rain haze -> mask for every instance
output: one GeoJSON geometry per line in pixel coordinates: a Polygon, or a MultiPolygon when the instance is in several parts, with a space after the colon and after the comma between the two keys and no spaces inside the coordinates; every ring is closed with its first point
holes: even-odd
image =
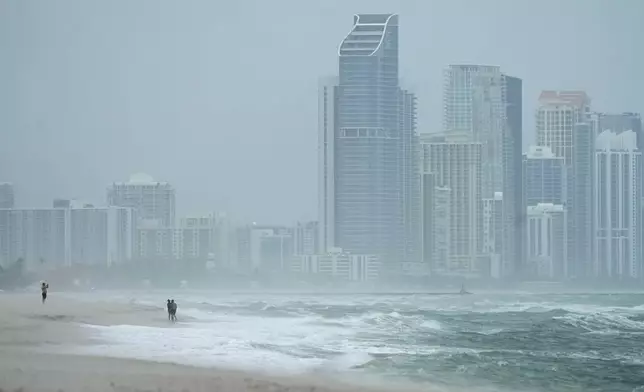
{"type": "Polygon", "coordinates": [[[0,392],[125,392],[129,391],[236,392],[644,392],[644,89],[644,0],[100,0],[0,0],[0,392]]]}
{"type": "Polygon", "coordinates": [[[14,183],[18,206],[48,206],[54,196],[104,202],[106,186],[115,181],[126,181],[131,173],[143,172],[177,187],[177,213],[194,214],[217,209],[241,218],[276,224],[316,218],[317,186],[317,78],[337,73],[337,46],[351,28],[353,13],[395,12],[400,15],[400,82],[418,93],[419,132],[441,131],[443,70],[447,65],[464,63],[500,65],[505,72],[524,79],[524,145],[532,144],[536,102],[541,89],[587,90],[595,107],[605,112],[643,112],[644,54],[642,50],[644,3],[633,0],[610,2],[597,0],[543,1],[306,1],[87,1],[5,1],[0,6],[0,44],[3,59],[0,63],[0,179],[14,183]]]}

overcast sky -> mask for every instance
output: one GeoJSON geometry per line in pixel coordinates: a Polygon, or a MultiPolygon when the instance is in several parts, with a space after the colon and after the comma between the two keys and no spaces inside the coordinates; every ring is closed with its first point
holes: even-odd
{"type": "Polygon", "coordinates": [[[0,181],[14,182],[18,207],[49,206],[53,197],[71,197],[103,204],[108,183],[126,180],[132,172],[144,172],[176,186],[179,214],[226,211],[240,218],[271,224],[316,218],[317,78],[337,73],[337,46],[351,27],[353,13],[400,13],[401,76],[404,86],[411,86],[419,95],[419,132],[440,131],[442,70],[449,63],[475,63],[500,65],[504,72],[524,79],[524,146],[534,140],[533,119],[536,99],[541,89],[585,89],[593,99],[594,110],[644,112],[644,0],[420,0],[416,1],[342,0],[236,0],[232,1],[188,0],[75,0],[6,0],[0,2],[0,181]]]}

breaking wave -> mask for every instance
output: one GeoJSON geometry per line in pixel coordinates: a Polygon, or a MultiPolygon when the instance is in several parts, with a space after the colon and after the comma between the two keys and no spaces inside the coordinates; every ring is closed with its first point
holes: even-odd
{"type": "Polygon", "coordinates": [[[295,299],[286,295],[263,295],[261,302],[253,295],[224,296],[200,293],[184,293],[179,302],[179,323],[170,327],[164,321],[164,296],[131,294],[93,302],[107,318],[127,312],[155,319],[154,323],[141,325],[123,322],[113,325],[83,317],[76,320],[56,320],[63,322],[83,321],[108,344],[94,348],[96,353],[186,363],[193,365],[246,368],[294,373],[310,372],[337,373],[360,376],[368,375],[442,386],[450,390],[479,390],[484,387],[520,391],[632,391],[644,384],[644,294],[612,294],[559,295],[505,294],[437,297],[418,295],[396,296],[299,296],[295,299]]]}

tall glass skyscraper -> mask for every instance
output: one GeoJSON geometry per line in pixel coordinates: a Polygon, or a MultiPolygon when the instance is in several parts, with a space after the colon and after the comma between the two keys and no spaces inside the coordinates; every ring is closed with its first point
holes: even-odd
{"type": "MultiPolygon", "coordinates": [[[[503,74],[499,66],[465,64],[449,65],[444,74],[443,107],[443,130],[448,134],[463,133],[469,135],[471,141],[481,143],[482,153],[482,174],[481,185],[483,199],[494,199],[498,192],[502,192],[503,224],[503,248],[502,252],[503,266],[502,275],[510,275],[519,273],[523,256],[524,226],[525,208],[521,200],[522,182],[521,172],[522,126],[522,79],[503,74]]],[[[484,244],[481,239],[478,244],[484,244]]]]}
{"type": "Polygon", "coordinates": [[[524,260],[525,222],[526,207],[522,196],[523,184],[524,180],[521,173],[523,131],[522,130],[523,114],[522,99],[522,79],[503,74],[503,89],[504,123],[502,135],[503,203],[503,237],[502,252],[504,275],[521,275],[524,260]]]}
{"type": "Polygon", "coordinates": [[[450,65],[445,71],[443,98],[444,111],[443,124],[444,131],[448,133],[465,132],[471,135],[472,141],[482,143],[482,161],[483,169],[482,190],[484,198],[493,198],[495,193],[503,190],[503,128],[505,123],[504,82],[503,76],[499,66],[473,65],[450,65]]]}
{"type": "Polygon", "coordinates": [[[339,247],[351,253],[380,255],[386,267],[392,267],[401,261],[414,261],[419,255],[418,248],[420,231],[419,222],[419,203],[420,185],[418,167],[418,140],[416,132],[416,100],[412,93],[400,89],[398,67],[398,16],[393,14],[360,14],[354,16],[353,27],[340,44],[338,52],[339,71],[337,80],[330,79],[320,86],[319,109],[319,137],[321,246],[325,249],[339,247]]]}

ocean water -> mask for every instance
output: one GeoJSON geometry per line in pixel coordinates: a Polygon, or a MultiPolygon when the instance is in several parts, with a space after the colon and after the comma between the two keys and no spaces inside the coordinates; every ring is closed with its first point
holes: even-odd
{"type": "MultiPolygon", "coordinates": [[[[351,378],[384,378],[391,382],[425,383],[456,391],[489,389],[506,391],[644,391],[644,294],[478,294],[469,296],[393,295],[313,295],[261,294],[229,295],[210,293],[183,292],[172,294],[179,304],[179,323],[169,326],[85,326],[105,343],[83,349],[86,353],[182,363],[191,365],[236,368],[292,374],[303,373],[328,373],[351,378]]],[[[136,312],[158,312],[160,321],[165,315],[164,303],[168,293],[126,294],[104,294],[110,301],[128,302],[136,312]]]]}

